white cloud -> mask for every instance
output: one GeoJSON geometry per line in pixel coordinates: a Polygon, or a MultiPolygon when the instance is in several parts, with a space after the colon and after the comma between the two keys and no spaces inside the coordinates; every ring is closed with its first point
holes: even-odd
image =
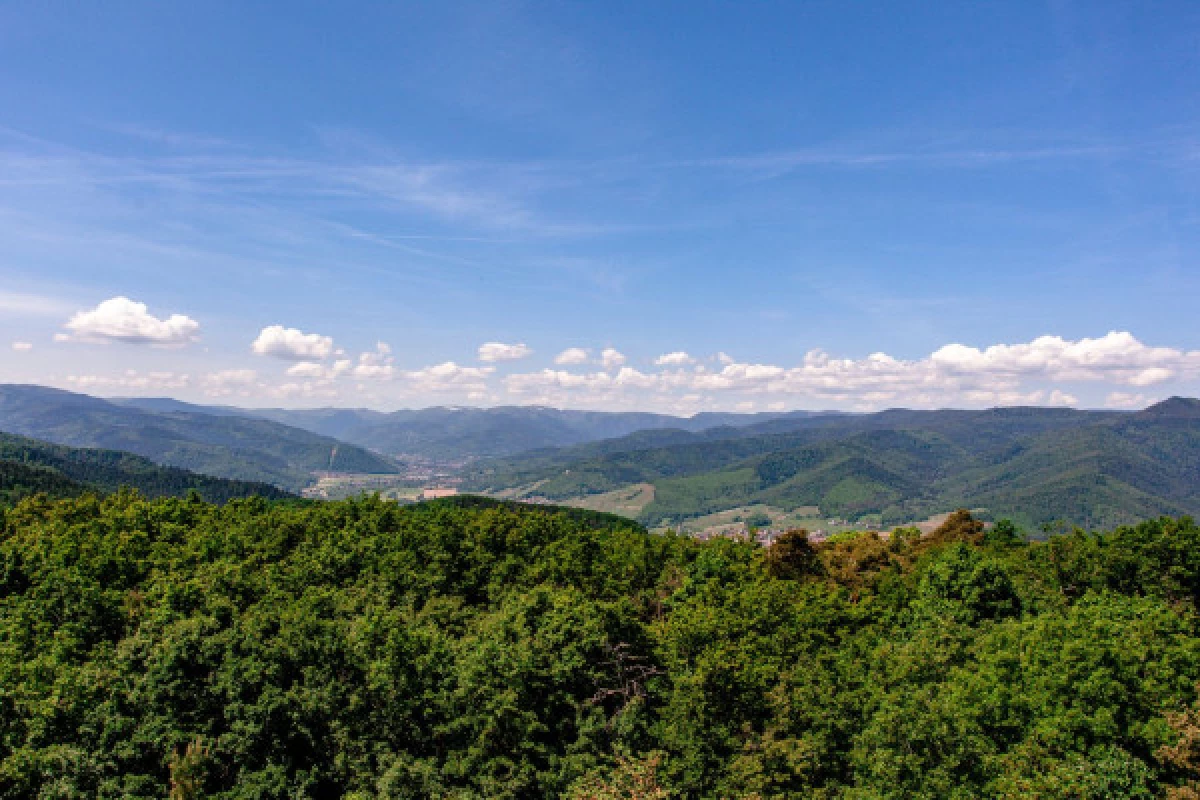
{"type": "Polygon", "coordinates": [[[647,374],[641,372],[631,367],[621,367],[613,381],[614,385],[621,387],[627,386],[636,388],[647,389],[656,388],[659,384],[659,376],[647,374]]]}
{"type": "Polygon", "coordinates": [[[518,360],[530,356],[533,351],[525,343],[507,344],[496,342],[488,342],[478,348],[478,359],[485,362],[492,362],[518,360]]]}
{"type": "MultiPolygon", "coordinates": [[[[352,370],[354,377],[361,379],[387,380],[393,377],[395,370],[391,353],[391,348],[387,343],[377,342],[375,352],[364,352],[360,354],[358,363],[352,370]]],[[[340,361],[335,365],[335,369],[344,364],[349,368],[349,361],[340,361]]]]}
{"type": "Polygon", "coordinates": [[[1152,404],[1153,400],[1147,396],[1141,393],[1132,393],[1119,391],[1115,391],[1108,394],[1105,401],[1105,406],[1109,408],[1120,409],[1137,409],[1144,408],[1152,404]]]}
{"type": "Polygon", "coordinates": [[[590,357],[589,351],[585,349],[577,347],[572,347],[564,350],[555,357],[554,363],[558,365],[578,365],[587,363],[590,357]]]}
{"type": "Polygon", "coordinates": [[[146,305],[123,296],[118,296],[102,302],[94,309],[75,313],[65,325],[69,333],[56,335],[56,341],[76,341],[101,343],[118,342],[133,344],[147,344],[166,347],[181,346],[196,340],[200,325],[194,320],[181,314],[174,314],[163,320],[150,314],[146,305]]]}
{"type": "MultiPolygon", "coordinates": [[[[821,406],[866,410],[890,406],[928,407],[1022,405],[1078,406],[1080,401],[1076,388],[1054,388],[1046,383],[1102,383],[1138,387],[1163,381],[1200,378],[1200,352],[1147,346],[1128,333],[1114,332],[1098,338],[1071,340],[1046,335],[1025,343],[996,345],[979,349],[957,344],[940,347],[926,357],[907,361],[879,351],[858,359],[835,358],[820,350],[810,350],[796,366],[738,362],[721,353],[719,368],[684,362],[685,354],[667,353],[656,361],[659,371],[642,372],[620,365],[624,357],[610,347],[604,371],[581,373],[552,369],[508,375],[503,382],[508,392],[527,401],[594,407],[681,407],[687,397],[689,407],[733,407],[755,395],[775,396],[767,408],[788,408],[777,397],[802,396],[821,406]]],[[[1112,404],[1136,402],[1114,398],[1112,404]]]]}
{"type": "Polygon", "coordinates": [[[653,363],[658,366],[684,366],[692,364],[695,360],[687,353],[683,351],[676,351],[659,356],[653,363]]]}
{"type": "Polygon", "coordinates": [[[294,328],[286,328],[281,325],[272,325],[262,329],[258,337],[252,344],[252,351],[258,355],[269,356],[287,360],[302,361],[322,360],[330,356],[334,350],[332,338],[314,333],[306,333],[294,328]]]}
{"type": "Polygon", "coordinates": [[[722,351],[717,353],[715,357],[718,362],[722,364],[730,364],[735,363],[735,359],[733,357],[722,351]]]}
{"type": "Polygon", "coordinates": [[[627,360],[624,354],[613,348],[609,347],[604,349],[601,354],[601,363],[606,370],[612,370],[624,364],[627,360]]]}
{"type": "Polygon", "coordinates": [[[718,373],[698,375],[693,383],[695,388],[702,389],[758,388],[768,386],[771,381],[778,379],[787,372],[784,368],[771,365],[729,363],[718,373]]]}
{"type": "Polygon", "coordinates": [[[1070,341],[1057,336],[1042,336],[1028,343],[994,345],[983,350],[959,344],[946,345],[930,355],[930,361],[939,368],[952,373],[971,374],[1043,375],[1050,379],[1083,381],[1106,380],[1133,386],[1146,386],[1169,380],[1182,372],[1200,370],[1200,352],[1187,353],[1171,348],[1146,346],[1130,333],[1114,331],[1102,337],[1070,341]]]}
{"type": "Polygon", "coordinates": [[[205,377],[205,382],[214,385],[248,385],[254,383],[257,379],[257,372],[252,369],[229,369],[211,373],[205,377]]]}
{"type": "Polygon", "coordinates": [[[33,349],[33,345],[31,343],[24,341],[14,341],[11,345],[11,350],[19,352],[27,352],[33,349]]]}
{"type": "Polygon", "coordinates": [[[1056,389],[1050,393],[1048,400],[1048,405],[1055,406],[1077,406],[1079,401],[1077,397],[1069,393],[1056,389]]]}
{"type": "Polygon", "coordinates": [[[189,375],[167,371],[152,371],[143,373],[130,369],[117,376],[83,375],[69,375],[66,380],[75,388],[82,390],[109,389],[132,390],[137,392],[187,389],[191,383],[189,375]]]}
{"type": "Polygon", "coordinates": [[[306,378],[317,378],[324,377],[326,373],[326,368],[318,362],[302,361],[291,366],[286,370],[286,374],[293,377],[306,378]]]}
{"type": "Polygon", "coordinates": [[[579,374],[561,370],[544,369],[533,373],[518,373],[507,376],[504,381],[509,391],[518,394],[560,389],[567,390],[585,389],[591,391],[611,388],[614,383],[613,377],[607,373],[601,372],[586,374],[579,374]]]}
{"type": "Polygon", "coordinates": [[[480,392],[486,391],[488,378],[494,371],[495,367],[471,367],[461,366],[452,361],[448,361],[441,364],[431,366],[418,370],[403,373],[404,378],[418,391],[440,392],[457,391],[480,392]]]}
{"type": "Polygon", "coordinates": [[[338,397],[336,389],[331,386],[328,380],[318,380],[316,381],[288,382],[273,388],[270,392],[273,396],[289,399],[296,397],[308,399],[320,398],[327,400],[338,397]]]}
{"type": "Polygon", "coordinates": [[[233,395],[248,396],[257,388],[264,388],[258,381],[258,376],[255,370],[249,369],[229,369],[209,373],[203,379],[205,395],[216,397],[221,397],[233,395]]]}

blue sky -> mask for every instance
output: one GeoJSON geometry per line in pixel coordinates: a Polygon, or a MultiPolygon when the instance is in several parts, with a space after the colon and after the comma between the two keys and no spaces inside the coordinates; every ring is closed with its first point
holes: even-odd
{"type": "Polygon", "coordinates": [[[1198,198],[1200,162],[1200,7],[1193,3],[935,3],[177,4],[145,3],[0,5],[0,342],[0,377],[113,395],[144,394],[257,405],[406,407],[446,403],[524,403],[669,410],[998,405],[1021,402],[1133,407],[1167,395],[1200,393],[1198,198]]]}

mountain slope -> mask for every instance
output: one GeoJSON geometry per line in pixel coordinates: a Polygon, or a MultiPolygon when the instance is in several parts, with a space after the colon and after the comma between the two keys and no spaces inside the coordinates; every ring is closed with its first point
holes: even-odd
{"type": "Polygon", "coordinates": [[[84,395],[36,386],[0,385],[0,429],[73,447],[95,447],[132,452],[156,462],[229,479],[267,482],[293,491],[308,484],[315,470],[386,473],[396,471],[393,463],[362,448],[280,423],[233,414],[224,416],[186,411],[149,411],[84,395]]]}
{"type": "Polygon", "coordinates": [[[1013,516],[1030,526],[1061,519],[1091,527],[1119,524],[1152,515],[1200,513],[1200,402],[1176,398],[1138,413],[1091,412],[1062,409],[1013,408],[982,411],[889,411],[872,414],[771,421],[743,428],[657,436],[642,434],[522,457],[482,462],[468,473],[467,486],[479,490],[517,489],[517,494],[559,500],[611,491],[635,484],[653,484],[655,498],[642,510],[641,521],[654,525],[758,503],[785,509],[816,505],[827,515],[855,517],[867,515],[886,525],[907,522],[961,506],[988,508],[992,516],[1013,516]],[[787,432],[762,433],[783,427],[787,432]]]}
{"type": "Polygon", "coordinates": [[[156,464],[145,458],[121,451],[74,448],[14,435],[0,433],[0,499],[10,502],[33,493],[44,492],[58,497],[79,495],[85,491],[111,492],[123,487],[135,488],[148,497],[180,496],[194,490],[209,502],[224,502],[230,499],[255,495],[275,499],[291,496],[269,484],[229,480],[156,464]]]}

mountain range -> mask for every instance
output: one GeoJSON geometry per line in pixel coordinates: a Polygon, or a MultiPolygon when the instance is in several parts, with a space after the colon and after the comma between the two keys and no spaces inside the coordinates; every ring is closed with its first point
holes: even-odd
{"type": "Polygon", "coordinates": [[[1200,400],[1173,398],[1138,413],[1039,408],[1002,408],[983,411],[887,411],[874,414],[817,416],[691,433],[680,431],[640,433],[612,440],[475,464],[465,476],[468,489],[564,501],[640,486],[652,486],[651,500],[640,510],[639,519],[650,525],[668,524],[723,510],[757,504],[786,509],[815,506],[823,513],[885,526],[912,521],[958,507],[983,508],[992,516],[1010,516],[1032,527],[1060,520],[1091,527],[1119,524],[1159,514],[1200,513],[1200,400]]]}
{"type": "Polygon", "coordinates": [[[139,455],[157,463],[229,479],[264,482],[289,490],[298,490],[311,483],[314,472],[322,470],[368,473],[393,473],[397,469],[393,461],[365,449],[295,427],[247,415],[203,413],[185,410],[152,410],[45,387],[26,385],[0,385],[0,430],[68,446],[120,450],[139,455]]]}
{"type": "Polygon", "coordinates": [[[324,408],[316,409],[243,409],[224,406],[194,405],[167,398],[125,398],[112,401],[124,406],[155,412],[196,413],[245,416],[265,419],[362,446],[398,458],[414,457],[453,461],[472,458],[513,455],[537,449],[563,447],[650,430],[700,431],[723,426],[738,427],[814,416],[813,412],[741,414],[733,413],[700,413],[688,418],[645,412],[612,412],[568,410],[537,406],[503,406],[490,408],[442,407],[384,412],[361,409],[324,408]]]}
{"type": "Polygon", "coordinates": [[[798,412],[756,415],[703,413],[687,419],[651,413],[574,411],[540,407],[440,408],[386,412],[355,409],[255,409],[194,405],[166,398],[105,400],[43,387],[0,385],[0,430],[71,446],[127,451],[158,463],[229,479],[261,482],[292,491],[311,485],[317,472],[398,474],[398,461],[428,459],[458,464],[464,490],[518,498],[584,503],[612,492],[639,496],[619,509],[650,525],[672,524],[750,505],[785,510],[816,507],[820,514],[885,526],[909,522],[959,507],[982,509],[990,517],[1010,516],[1030,527],[1061,520],[1091,527],[1111,526],[1157,514],[1200,514],[1200,401],[1176,397],[1139,412],[1020,407],[981,410],[892,410],[867,414],[798,412]]]}

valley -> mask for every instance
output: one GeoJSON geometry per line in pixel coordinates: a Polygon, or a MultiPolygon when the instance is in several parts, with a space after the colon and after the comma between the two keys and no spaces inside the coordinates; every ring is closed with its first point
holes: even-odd
{"type": "Polygon", "coordinates": [[[415,502],[427,491],[447,489],[533,503],[551,503],[619,514],[656,529],[713,535],[740,525],[768,529],[883,530],[916,524],[961,507],[980,509],[986,519],[1011,518],[1029,531],[1060,524],[1105,528],[1159,514],[1200,514],[1200,401],[1177,397],[1136,412],[1086,411],[1056,408],[1001,408],[981,410],[891,410],[868,414],[829,413],[717,414],[683,418],[649,414],[560,411],[546,408],[442,409],[387,413],[346,410],[271,411],[190,405],[168,400],[108,400],[39,387],[0,385],[0,429],[66,446],[124,450],[160,464],[233,480],[255,481],[324,501],[374,492],[398,502],[415,502]],[[368,448],[335,437],[333,433],[371,444],[368,448]]]}

